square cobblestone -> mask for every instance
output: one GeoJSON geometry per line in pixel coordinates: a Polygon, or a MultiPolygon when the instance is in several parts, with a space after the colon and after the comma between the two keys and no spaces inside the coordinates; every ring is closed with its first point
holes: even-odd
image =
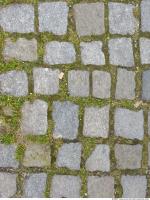
{"type": "Polygon", "coordinates": [[[117,168],[122,169],[137,169],[141,168],[142,152],[142,146],[138,144],[139,145],[128,145],[120,144],[116,144],[115,147],[115,155],[117,164],[117,168]]]}
{"type": "Polygon", "coordinates": [[[87,184],[88,190],[88,197],[91,198],[113,198],[114,196],[114,178],[110,176],[99,177],[97,176],[89,176],[88,179],[88,186],[87,184]]]}
{"type": "Polygon", "coordinates": [[[57,101],[53,103],[53,110],[52,117],[54,121],[54,126],[53,137],[56,138],[60,138],[72,140],[77,138],[79,123],[78,115],[79,110],[79,106],[75,104],[68,101],[63,102],[57,101]]]}
{"type": "Polygon", "coordinates": [[[148,0],[142,0],[141,3],[141,28],[143,32],[150,32],[150,19],[149,21],[150,15],[150,1],[148,0]]]}
{"type": "Polygon", "coordinates": [[[67,30],[68,19],[68,10],[69,10],[67,6],[66,2],[49,2],[44,3],[40,3],[38,8],[39,16],[39,31],[42,32],[51,32],[56,35],[61,35],[66,34],[67,30]]]}
{"type": "Polygon", "coordinates": [[[89,72],[87,71],[75,70],[71,70],[70,72],[69,70],[68,77],[68,89],[69,93],[71,96],[88,97],[89,95],[89,72]]]}
{"type": "Polygon", "coordinates": [[[149,101],[150,99],[150,70],[147,70],[143,72],[142,79],[142,99],[145,100],[149,101]]]}
{"type": "Polygon", "coordinates": [[[150,39],[144,38],[140,38],[140,51],[141,63],[144,64],[150,64],[150,39]]]}
{"type": "Polygon", "coordinates": [[[93,88],[92,93],[93,97],[99,98],[103,99],[110,98],[111,86],[111,77],[110,73],[104,71],[100,71],[96,70],[97,71],[93,71],[92,76],[92,90],[93,88]]]}
{"type": "Polygon", "coordinates": [[[52,180],[51,193],[51,197],[54,198],[79,198],[80,196],[81,183],[81,179],[77,176],[63,175],[55,175],[52,180]]]}
{"type": "Polygon", "coordinates": [[[130,139],[137,139],[142,140],[144,136],[144,120],[143,111],[141,110],[137,112],[122,108],[117,108],[115,112],[115,135],[130,139]]]}
{"type": "Polygon", "coordinates": [[[109,58],[110,64],[118,66],[128,67],[132,67],[134,66],[134,62],[133,51],[132,42],[130,38],[115,38],[117,39],[113,39],[109,40],[109,45],[108,43],[109,49],[109,56],[110,54],[109,58]]]}
{"type": "Polygon", "coordinates": [[[105,32],[104,19],[104,4],[102,3],[82,3],[74,5],[74,14],[76,25],[76,30],[79,36],[96,35],[100,35],[104,33],[105,32]]]}
{"type": "Polygon", "coordinates": [[[86,107],[85,109],[84,116],[84,120],[83,135],[87,137],[101,137],[106,138],[108,137],[109,127],[109,106],[106,106],[101,108],[95,107],[86,107]]]}
{"type": "Polygon", "coordinates": [[[34,86],[34,93],[45,95],[53,95],[58,93],[59,89],[59,76],[60,72],[57,68],[56,70],[47,68],[34,68],[33,70],[34,86]]]}
{"type": "Polygon", "coordinates": [[[135,72],[124,70],[126,69],[118,69],[117,75],[116,92],[115,97],[118,99],[129,99],[133,100],[135,97],[135,85],[136,87],[135,78],[135,72]]]}
{"type": "Polygon", "coordinates": [[[100,41],[95,41],[91,42],[82,42],[80,43],[81,53],[81,59],[83,64],[86,65],[105,65],[105,56],[102,50],[102,42],[100,41]]]}

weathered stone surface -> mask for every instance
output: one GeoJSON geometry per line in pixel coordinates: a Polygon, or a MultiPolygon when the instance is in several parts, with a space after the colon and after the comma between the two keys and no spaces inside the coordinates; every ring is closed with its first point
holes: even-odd
{"type": "Polygon", "coordinates": [[[85,108],[84,119],[83,135],[89,137],[101,137],[106,138],[108,137],[109,125],[109,106],[106,106],[101,108],[97,107],[87,107],[85,108]]]}
{"type": "Polygon", "coordinates": [[[12,195],[15,195],[17,189],[16,184],[16,174],[4,173],[6,172],[0,172],[0,197],[3,198],[9,198],[14,196],[12,195]]]}
{"type": "Polygon", "coordinates": [[[113,198],[114,196],[114,178],[109,176],[100,177],[96,176],[89,176],[88,179],[88,197],[91,198],[113,198]]]}
{"type": "Polygon", "coordinates": [[[68,144],[63,144],[59,150],[58,153],[56,163],[57,167],[66,167],[72,170],[78,170],[80,169],[81,155],[81,144],[79,143],[70,143],[68,144]]]}
{"type": "Polygon", "coordinates": [[[34,39],[29,40],[24,38],[20,38],[15,42],[14,42],[9,38],[8,37],[5,41],[5,45],[3,51],[3,55],[5,60],[18,59],[16,60],[27,61],[36,61],[38,56],[37,55],[37,41],[34,39]]]}
{"type": "Polygon", "coordinates": [[[39,16],[39,31],[42,32],[52,32],[53,34],[60,35],[66,34],[67,30],[67,26],[68,20],[67,21],[68,14],[68,10],[69,10],[67,6],[66,2],[46,2],[44,3],[40,3],[38,8],[39,16]]]}
{"type": "Polygon", "coordinates": [[[150,39],[144,38],[140,38],[140,48],[141,62],[143,64],[150,64],[150,39]]]}
{"type": "Polygon", "coordinates": [[[56,70],[47,68],[34,68],[33,70],[34,86],[34,92],[38,94],[49,95],[57,94],[59,90],[59,74],[60,72],[57,68],[56,70]]]}
{"type": "Polygon", "coordinates": [[[109,56],[110,64],[119,66],[128,67],[132,67],[134,66],[134,62],[133,51],[132,42],[130,38],[116,38],[118,39],[113,39],[109,40],[109,50],[110,58],[109,56]]]}
{"type": "Polygon", "coordinates": [[[115,135],[130,139],[137,139],[142,140],[144,135],[144,124],[143,111],[141,110],[137,112],[122,108],[117,108],[115,112],[115,135]]]}
{"type": "Polygon", "coordinates": [[[146,197],[146,193],[147,183],[146,176],[138,176],[140,175],[135,176],[131,176],[127,175],[128,176],[122,176],[121,178],[121,182],[123,189],[123,198],[144,198],[146,197]]]}
{"type": "Polygon", "coordinates": [[[47,114],[48,106],[46,102],[41,100],[36,99],[33,103],[28,102],[28,101],[24,103],[23,107],[22,108],[22,113],[21,128],[21,132],[25,135],[29,134],[36,135],[41,135],[46,134],[48,124],[47,121],[47,114]]]}
{"type": "Polygon", "coordinates": [[[134,34],[134,33],[138,27],[138,23],[135,17],[134,16],[134,12],[135,6],[134,6],[131,4],[118,3],[112,2],[114,3],[109,3],[109,27],[110,33],[115,34],[120,34],[124,35],[129,34],[134,34]]]}
{"type": "Polygon", "coordinates": [[[122,169],[137,169],[141,167],[142,153],[142,146],[138,144],[139,145],[128,145],[120,144],[116,144],[115,147],[115,155],[117,162],[117,168],[122,169]]]}
{"type": "Polygon", "coordinates": [[[142,99],[145,100],[149,101],[150,99],[150,70],[147,70],[143,72],[142,79],[142,99]]]}
{"type": "Polygon", "coordinates": [[[60,138],[69,139],[71,140],[76,138],[78,133],[79,122],[78,115],[79,110],[79,106],[75,104],[68,101],[63,102],[57,101],[53,103],[53,111],[52,115],[54,122],[54,128],[53,137],[56,138],[60,138]]]}
{"type": "Polygon", "coordinates": [[[79,198],[80,196],[81,182],[80,177],[76,176],[64,175],[55,175],[52,180],[51,193],[51,197],[56,198],[79,198]]]}
{"type": "Polygon", "coordinates": [[[0,75],[0,93],[2,94],[11,95],[17,97],[22,96],[26,96],[28,93],[28,79],[27,74],[23,71],[19,71],[14,70],[7,72],[0,75]]]}
{"type": "Polygon", "coordinates": [[[148,166],[150,166],[150,143],[148,143],[148,166]]]}
{"type": "Polygon", "coordinates": [[[148,0],[142,0],[141,3],[141,28],[143,32],[150,32],[150,19],[149,21],[150,17],[150,1],[148,0]]]}
{"type": "Polygon", "coordinates": [[[85,97],[89,96],[89,72],[87,71],[76,70],[72,70],[68,72],[68,86],[69,94],[72,96],[76,96],[85,97]]]}
{"type": "Polygon", "coordinates": [[[45,48],[45,52],[44,61],[45,63],[53,65],[58,64],[69,64],[75,62],[76,58],[76,54],[73,44],[68,42],[63,42],[53,41],[48,43],[47,43],[45,48]]]}
{"type": "Polygon", "coordinates": [[[81,59],[84,65],[89,65],[87,64],[96,65],[105,65],[105,56],[102,50],[102,42],[100,41],[94,41],[90,42],[82,42],[80,43],[81,53],[81,59]]]}
{"type": "Polygon", "coordinates": [[[33,144],[28,144],[26,147],[25,153],[23,161],[23,165],[29,167],[43,167],[50,166],[51,162],[51,156],[50,145],[46,144],[37,144],[31,143],[33,144]]]}
{"type": "Polygon", "coordinates": [[[46,187],[46,181],[47,175],[44,173],[37,173],[39,174],[35,173],[37,174],[31,174],[27,176],[26,175],[24,186],[24,193],[23,197],[26,198],[44,198],[44,194],[46,187]]]}
{"type": "Polygon", "coordinates": [[[93,83],[92,88],[93,89],[92,92],[93,97],[105,99],[103,98],[110,98],[111,82],[111,77],[110,73],[103,71],[99,71],[97,70],[92,73],[92,79],[93,83]]]}
{"type": "Polygon", "coordinates": [[[135,97],[135,72],[129,71],[128,71],[125,69],[118,69],[117,78],[116,90],[116,94],[115,95],[117,99],[129,99],[133,100],[135,97]]]}
{"type": "Polygon", "coordinates": [[[17,168],[19,164],[19,163],[16,159],[16,152],[17,146],[13,144],[6,145],[4,144],[0,144],[0,167],[10,167],[17,168]]]}
{"type": "Polygon", "coordinates": [[[104,4],[102,3],[98,3],[98,2],[96,3],[82,3],[74,5],[74,14],[76,25],[76,29],[79,36],[94,35],[100,35],[104,33],[105,32],[104,19],[104,4]]]}
{"type": "Polygon", "coordinates": [[[34,9],[33,5],[29,4],[11,4],[11,5],[4,7],[0,8],[0,25],[3,29],[4,31],[9,32],[27,33],[34,32],[34,9]]]}
{"type": "Polygon", "coordinates": [[[100,144],[98,145],[96,145],[96,147],[87,160],[85,165],[87,170],[92,171],[101,171],[106,172],[110,171],[110,150],[108,145],[100,144]]]}

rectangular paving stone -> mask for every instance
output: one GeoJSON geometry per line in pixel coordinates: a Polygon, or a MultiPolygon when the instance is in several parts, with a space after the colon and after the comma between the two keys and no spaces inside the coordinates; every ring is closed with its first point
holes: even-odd
{"type": "Polygon", "coordinates": [[[16,174],[7,173],[3,172],[0,172],[0,194],[1,198],[10,198],[14,196],[17,190],[16,182],[16,178],[17,178],[16,174]]]}
{"type": "Polygon", "coordinates": [[[141,168],[142,152],[142,146],[140,144],[134,145],[117,144],[115,146],[115,155],[117,164],[117,168],[122,169],[137,169],[141,168]]]}
{"type": "Polygon", "coordinates": [[[87,186],[88,190],[88,198],[113,198],[114,196],[114,178],[110,176],[105,176],[101,177],[97,176],[89,176],[88,178],[88,182],[87,186]]]}
{"type": "Polygon", "coordinates": [[[27,135],[27,134],[38,135],[42,135],[46,134],[48,126],[47,117],[48,104],[45,101],[37,99],[32,103],[31,103],[28,101],[25,102],[22,108],[22,110],[21,129],[22,134],[27,135]]]}
{"type": "Polygon", "coordinates": [[[149,21],[150,15],[150,1],[148,0],[142,0],[141,3],[141,8],[140,6],[141,10],[141,28],[143,32],[150,32],[150,19],[149,21]]]}
{"type": "Polygon", "coordinates": [[[94,72],[93,70],[92,77],[92,93],[93,97],[99,98],[103,99],[110,98],[111,86],[111,77],[110,73],[104,71],[100,71],[96,70],[94,72]]]}
{"type": "Polygon", "coordinates": [[[23,161],[23,165],[27,167],[46,167],[51,165],[51,154],[50,145],[48,144],[41,144],[31,143],[27,145],[26,144],[26,148],[24,157],[23,161]]]}
{"type": "Polygon", "coordinates": [[[147,70],[143,72],[142,77],[142,99],[148,101],[150,100],[150,70],[147,70]]]}
{"type": "Polygon", "coordinates": [[[110,150],[108,145],[102,144],[98,144],[100,145],[96,145],[95,149],[93,150],[91,154],[86,161],[85,165],[86,169],[86,170],[91,171],[96,171],[109,172],[110,170],[110,150]]]}
{"type": "Polygon", "coordinates": [[[34,8],[32,4],[12,4],[5,7],[1,7],[0,10],[0,25],[4,31],[9,32],[27,33],[34,32],[34,8]]]}
{"type": "Polygon", "coordinates": [[[135,97],[135,88],[136,84],[135,81],[135,72],[126,70],[127,69],[118,69],[117,74],[116,92],[115,95],[116,99],[129,99],[133,100],[135,97]]]}
{"type": "Polygon", "coordinates": [[[56,162],[56,166],[59,167],[66,167],[72,170],[78,170],[80,169],[81,155],[81,144],[79,143],[70,143],[68,144],[63,144],[59,149],[56,162]]]}
{"type": "Polygon", "coordinates": [[[127,38],[123,37],[125,38],[120,38],[110,39],[108,44],[109,50],[109,60],[110,64],[118,66],[128,67],[132,67],[134,66],[134,62],[133,51],[132,42],[130,38],[127,38]]]}
{"type": "Polygon", "coordinates": [[[68,89],[69,93],[71,96],[88,97],[89,95],[89,72],[87,71],[76,70],[72,70],[68,72],[68,89]]]}
{"type": "Polygon", "coordinates": [[[54,123],[53,137],[56,139],[56,138],[60,138],[72,140],[77,138],[79,123],[78,115],[79,113],[79,106],[71,102],[67,101],[62,102],[58,101],[54,101],[56,102],[53,102],[53,109],[52,116],[54,123]]]}
{"type": "Polygon", "coordinates": [[[133,139],[137,139],[142,140],[144,136],[144,122],[143,111],[141,110],[137,112],[122,108],[117,108],[115,112],[115,134],[116,136],[120,136],[124,138],[133,139]]]}
{"type": "Polygon", "coordinates": [[[54,175],[53,179],[52,180],[50,196],[53,198],[79,198],[80,196],[81,184],[81,180],[79,176],[63,175],[54,175]]]}
{"type": "Polygon", "coordinates": [[[44,173],[37,173],[33,174],[29,174],[29,175],[25,177],[24,188],[24,193],[23,198],[43,198],[45,197],[44,193],[46,188],[46,181],[47,175],[44,173]]]}
{"type": "Polygon", "coordinates": [[[54,65],[59,64],[67,64],[74,63],[76,60],[76,54],[75,49],[72,43],[68,42],[62,42],[54,41],[47,43],[45,47],[44,63],[54,65]]]}
{"type": "Polygon", "coordinates": [[[144,38],[140,38],[140,53],[141,63],[144,64],[150,64],[150,39],[144,38]]]}
{"type": "Polygon", "coordinates": [[[95,3],[83,3],[77,4],[73,6],[75,22],[76,24],[76,30],[79,36],[97,35],[100,35],[104,33],[105,32],[104,19],[104,4],[102,3],[98,3],[99,2],[95,3]]]}
{"type": "Polygon", "coordinates": [[[80,43],[81,53],[81,59],[83,64],[86,65],[105,65],[105,56],[102,50],[102,42],[100,41],[94,41],[90,42],[82,42],[80,43]]]}
{"type": "Polygon", "coordinates": [[[45,95],[53,95],[58,93],[59,89],[59,77],[60,71],[58,69],[54,69],[44,68],[40,67],[42,68],[34,68],[33,71],[34,87],[34,93],[45,95]]]}
{"type": "Polygon", "coordinates": [[[17,97],[24,96],[28,95],[28,79],[27,74],[23,71],[19,71],[14,70],[1,74],[0,75],[0,93],[2,94],[9,95],[17,97]]]}
{"type": "Polygon", "coordinates": [[[37,52],[37,41],[35,39],[31,39],[29,40],[24,38],[20,38],[15,41],[17,42],[13,42],[10,38],[7,38],[5,41],[5,43],[3,51],[3,55],[4,59],[9,61],[10,60],[14,59],[22,61],[28,61],[32,62],[37,60],[38,57],[37,52]]]}
{"type": "Polygon", "coordinates": [[[105,106],[101,108],[97,107],[85,107],[84,118],[83,135],[87,137],[99,137],[106,138],[108,137],[109,129],[109,106],[105,106]]]}
{"type": "Polygon", "coordinates": [[[121,178],[121,182],[123,189],[123,198],[145,198],[146,196],[147,183],[146,176],[139,176],[141,175],[132,176],[128,175],[124,176],[124,174],[121,178]]]}
{"type": "Polygon", "coordinates": [[[51,32],[56,35],[61,35],[66,34],[67,30],[68,19],[68,13],[69,9],[66,3],[67,2],[63,2],[59,1],[60,2],[50,2],[40,3],[38,7],[39,17],[39,31],[42,32],[51,32]]]}
{"type": "Polygon", "coordinates": [[[136,30],[138,27],[138,22],[135,17],[134,14],[134,10],[136,7],[131,4],[119,3],[112,2],[114,3],[109,3],[109,29],[110,33],[115,34],[120,34],[125,35],[130,34],[134,34],[136,30]]]}

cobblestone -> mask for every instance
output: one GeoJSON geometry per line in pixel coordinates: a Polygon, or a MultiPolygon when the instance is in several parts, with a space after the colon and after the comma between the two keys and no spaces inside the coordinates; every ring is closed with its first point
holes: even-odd
{"type": "Polygon", "coordinates": [[[150,70],[147,70],[143,72],[142,79],[142,99],[144,100],[148,100],[146,101],[150,100],[150,70]]]}
{"type": "Polygon", "coordinates": [[[144,38],[140,38],[140,48],[141,62],[143,64],[150,64],[150,39],[144,38]]]}
{"type": "Polygon", "coordinates": [[[149,19],[150,15],[150,2],[147,0],[142,0],[141,5],[141,27],[143,32],[150,32],[150,23],[149,19]]]}

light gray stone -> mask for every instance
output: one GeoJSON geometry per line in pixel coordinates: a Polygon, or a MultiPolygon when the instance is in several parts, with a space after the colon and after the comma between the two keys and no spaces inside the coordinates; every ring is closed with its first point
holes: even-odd
{"type": "Polygon", "coordinates": [[[134,16],[134,12],[135,6],[131,5],[133,4],[118,3],[112,2],[114,3],[109,3],[109,29],[110,33],[115,34],[120,34],[124,35],[129,34],[134,34],[134,33],[138,27],[138,22],[134,16]]]}
{"type": "Polygon", "coordinates": [[[75,104],[68,101],[63,102],[57,101],[53,103],[53,111],[52,115],[54,122],[54,127],[53,136],[54,138],[58,138],[71,139],[69,140],[75,139],[77,138],[79,123],[78,114],[79,110],[79,106],[75,104]]]}
{"type": "Polygon", "coordinates": [[[16,176],[17,178],[16,174],[12,174],[3,172],[0,172],[0,197],[3,198],[9,198],[14,196],[12,195],[15,195],[17,189],[16,184],[16,176]]]}
{"type": "Polygon", "coordinates": [[[150,143],[148,143],[148,166],[150,166],[150,143]]]}
{"type": "Polygon", "coordinates": [[[48,43],[47,42],[45,49],[44,61],[45,63],[53,65],[58,64],[67,64],[74,63],[76,59],[76,54],[75,49],[72,43],[67,42],[63,42],[53,41],[48,43]]]}
{"type": "Polygon", "coordinates": [[[141,62],[143,64],[150,64],[150,39],[144,38],[140,38],[140,48],[141,62]]]}
{"type": "Polygon", "coordinates": [[[36,61],[38,56],[37,55],[37,41],[34,39],[29,40],[24,38],[20,38],[15,42],[14,42],[9,38],[8,37],[5,41],[5,45],[3,51],[3,55],[5,60],[9,60],[14,59],[24,61],[36,61]]]}
{"type": "Polygon", "coordinates": [[[146,196],[147,183],[146,176],[142,176],[136,175],[138,176],[133,176],[125,175],[127,176],[122,176],[121,178],[121,182],[123,189],[123,198],[145,198],[146,196]]]}
{"type": "Polygon", "coordinates": [[[115,147],[115,155],[117,164],[117,168],[122,169],[136,169],[141,168],[142,152],[142,146],[138,144],[139,145],[128,145],[120,144],[116,144],[115,147]]]}
{"type": "Polygon", "coordinates": [[[34,9],[33,5],[29,4],[12,4],[5,7],[1,7],[0,10],[0,25],[3,29],[4,31],[9,32],[27,33],[34,32],[34,9]]]}
{"type": "Polygon", "coordinates": [[[149,101],[150,99],[150,70],[147,70],[143,72],[142,79],[142,99],[145,100],[149,101]]]}
{"type": "Polygon", "coordinates": [[[39,174],[35,173],[37,174],[31,174],[27,176],[26,175],[24,186],[24,193],[23,197],[26,198],[44,198],[44,194],[46,187],[46,181],[47,175],[44,173],[37,173],[39,174]]]}
{"type": "Polygon", "coordinates": [[[87,107],[85,108],[84,119],[83,135],[87,137],[101,137],[106,138],[108,137],[109,127],[109,106],[105,106],[101,108],[97,107],[87,107]]]}
{"type": "Polygon", "coordinates": [[[47,119],[47,115],[48,105],[45,101],[36,99],[33,103],[28,102],[28,101],[24,103],[23,107],[22,108],[22,113],[21,128],[21,132],[25,135],[29,134],[36,135],[42,135],[46,134],[48,125],[47,119]]]}
{"type": "Polygon", "coordinates": [[[110,98],[111,82],[111,77],[110,73],[104,71],[100,71],[96,70],[97,71],[93,71],[92,76],[92,84],[93,82],[92,89],[93,89],[92,92],[93,97],[105,99],[103,98],[110,98]]]}
{"type": "Polygon", "coordinates": [[[82,42],[80,43],[81,53],[81,59],[83,64],[86,65],[105,65],[105,56],[102,50],[102,42],[100,41],[94,41],[90,42],[82,42]]]}
{"type": "Polygon", "coordinates": [[[88,189],[88,197],[91,198],[113,198],[114,196],[114,178],[110,176],[105,176],[101,177],[95,176],[89,176],[88,179],[88,185],[87,183],[88,189]]]}
{"type": "Polygon", "coordinates": [[[56,69],[42,68],[34,68],[33,70],[34,86],[34,93],[45,95],[50,95],[57,94],[59,90],[59,76],[60,72],[58,69],[54,70],[56,69]]]}
{"type": "Polygon", "coordinates": [[[98,3],[98,2],[96,3],[82,3],[74,5],[73,10],[74,8],[74,14],[76,25],[76,29],[79,36],[96,35],[100,35],[104,33],[105,33],[104,18],[104,4],[102,3],[98,3]]]}
{"type": "Polygon", "coordinates": [[[137,139],[142,140],[144,136],[144,122],[143,111],[141,110],[137,112],[122,108],[117,108],[115,112],[115,135],[130,139],[137,139]]]}
{"type": "Polygon", "coordinates": [[[150,1],[148,0],[142,0],[141,3],[141,28],[143,32],[150,32],[150,19],[149,21],[150,17],[150,1]]]}
{"type": "Polygon", "coordinates": [[[135,72],[126,70],[127,69],[118,69],[117,76],[116,92],[115,97],[118,99],[129,99],[133,100],[135,97],[135,72]]]}
{"type": "Polygon", "coordinates": [[[45,167],[50,166],[51,162],[51,156],[50,145],[46,144],[36,144],[30,143],[32,144],[28,144],[26,147],[25,153],[23,161],[23,165],[27,167],[45,167]]]}
{"type": "Polygon", "coordinates": [[[85,165],[87,170],[92,171],[98,171],[109,172],[110,170],[110,150],[108,145],[102,144],[98,144],[100,145],[96,145],[96,147],[87,160],[85,165]]]}
{"type": "Polygon", "coordinates": [[[150,112],[148,112],[148,133],[150,136],[150,112]]]}
{"type": "Polygon", "coordinates": [[[78,176],[62,175],[55,175],[52,180],[51,193],[51,197],[54,198],[78,198],[80,197],[81,181],[80,177],[78,176]]]}
{"type": "Polygon", "coordinates": [[[119,66],[128,67],[132,67],[134,66],[134,62],[133,51],[132,42],[130,38],[118,38],[114,39],[110,39],[109,42],[108,47],[109,45],[109,52],[110,58],[109,56],[110,64],[119,66]]]}
{"type": "Polygon", "coordinates": [[[89,72],[87,71],[76,70],[72,70],[68,72],[68,90],[70,95],[72,96],[76,96],[85,97],[89,96],[89,72]]]}
{"type": "Polygon", "coordinates": [[[72,170],[78,170],[80,169],[81,155],[81,144],[79,143],[70,143],[68,144],[63,144],[59,150],[58,153],[56,163],[57,167],[66,167],[72,170]]]}
{"type": "Polygon", "coordinates": [[[68,20],[67,21],[68,16],[68,12],[69,10],[66,2],[64,2],[58,1],[60,2],[50,2],[40,3],[38,8],[39,16],[39,31],[42,32],[51,32],[56,35],[61,35],[66,34],[67,30],[67,26],[68,20]]]}
{"type": "Polygon", "coordinates": [[[0,167],[10,167],[17,168],[19,164],[19,163],[16,159],[16,152],[17,146],[13,144],[5,145],[7,144],[0,144],[0,167]]]}
{"type": "Polygon", "coordinates": [[[28,95],[28,79],[27,74],[23,71],[19,71],[13,70],[8,72],[7,72],[0,75],[0,93],[2,94],[16,96],[14,97],[24,96],[28,95]]]}

